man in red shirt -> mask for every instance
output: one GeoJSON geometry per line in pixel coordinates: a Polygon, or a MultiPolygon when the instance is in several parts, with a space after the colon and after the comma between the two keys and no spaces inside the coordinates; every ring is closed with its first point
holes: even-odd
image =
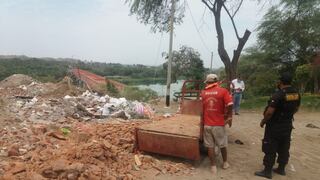
{"type": "Polygon", "coordinates": [[[207,85],[201,94],[203,107],[203,121],[204,127],[203,134],[204,144],[208,149],[208,155],[210,159],[211,163],[211,170],[213,174],[217,174],[217,170],[215,160],[215,152],[214,150],[216,145],[221,151],[223,162],[223,169],[228,169],[229,165],[227,161],[227,147],[228,141],[225,126],[227,123],[231,128],[232,124],[232,107],[233,103],[232,98],[230,94],[227,89],[220,87],[218,81],[218,76],[215,74],[209,74],[207,77],[205,82],[207,85]]]}

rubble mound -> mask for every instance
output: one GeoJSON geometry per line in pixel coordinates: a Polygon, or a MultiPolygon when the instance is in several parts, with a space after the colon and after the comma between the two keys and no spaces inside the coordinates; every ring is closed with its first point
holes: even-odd
{"type": "Polygon", "coordinates": [[[75,96],[79,95],[84,92],[84,90],[72,84],[72,79],[67,76],[65,78],[56,84],[52,83],[46,83],[42,85],[48,90],[46,92],[41,95],[47,97],[61,98],[67,95],[75,96]]]}
{"type": "Polygon", "coordinates": [[[26,75],[20,74],[15,74],[13,75],[8,77],[0,82],[0,87],[4,88],[11,87],[17,87],[23,85],[28,85],[33,82],[36,81],[31,77],[26,75]]]}
{"type": "Polygon", "coordinates": [[[139,179],[145,170],[153,169],[160,174],[192,174],[192,166],[187,163],[177,163],[165,160],[159,160],[151,156],[135,154],[134,149],[134,135],[135,129],[142,124],[150,122],[145,121],[135,122],[120,122],[116,121],[108,123],[81,123],[71,120],[70,122],[58,125],[32,124],[21,124],[13,128],[6,127],[0,131],[0,166],[0,178],[7,179],[45,179],[66,179],[70,180],[77,179],[117,179],[126,180],[139,179]],[[5,156],[5,159],[1,159],[1,156],[5,156]]]}

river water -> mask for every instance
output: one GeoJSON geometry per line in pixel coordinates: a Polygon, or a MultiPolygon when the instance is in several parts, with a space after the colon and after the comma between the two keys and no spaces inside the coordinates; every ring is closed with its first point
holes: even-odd
{"type": "MultiPolygon", "coordinates": [[[[136,86],[142,89],[150,89],[156,92],[157,92],[158,96],[165,96],[166,94],[166,85],[160,84],[153,84],[149,85],[142,85],[136,86]]],[[[172,98],[173,94],[173,93],[178,92],[180,92],[183,84],[184,80],[179,80],[175,83],[172,83],[170,87],[170,92],[172,98]]]]}

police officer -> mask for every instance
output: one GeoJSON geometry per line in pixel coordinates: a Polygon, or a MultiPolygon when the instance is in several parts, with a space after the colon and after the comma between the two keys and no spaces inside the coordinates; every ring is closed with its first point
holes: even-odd
{"type": "Polygon", "coordinates": [[[300,96],[298,92],[291,86],[292,78],[291,74],[287,73],[281,74],[278,84],[278,91],[274,93],[268,102],[268,106],[266,108],[264,112],[264,117],[261,121],[260,125],[262,129],[266,124],[264,137],[262,143],[262,150],[265,154],[263,161],[265,168],[261,171],[255,172],[255,175],[267,178],[272,179],[272,169],[276,159],[276,155],[278,155],[277,161],[279,165],[278,168],[274,169],[273,171],[278,174],[285,176],[285,166],[287,165],[289,158],[289,153],[291,137],[291,134],[293,127],[292,123],[294,114],[298,111],[300,104],[300,96]]]}

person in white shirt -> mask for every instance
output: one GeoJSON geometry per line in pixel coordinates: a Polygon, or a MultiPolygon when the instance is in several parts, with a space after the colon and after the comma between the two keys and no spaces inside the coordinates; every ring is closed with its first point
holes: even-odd
{"type": "Polygon", "coordinates": [[[238,75],[236,79],[232,80],[231,87],[231,89],[233,93],[233,105],[234,103],[233,109],[235,113],[235,115],[239,115],[240,105],[242,97],[242,95],[245,89],[245,85],[243,80],[242,80],[240,75],[238,75]]]}

